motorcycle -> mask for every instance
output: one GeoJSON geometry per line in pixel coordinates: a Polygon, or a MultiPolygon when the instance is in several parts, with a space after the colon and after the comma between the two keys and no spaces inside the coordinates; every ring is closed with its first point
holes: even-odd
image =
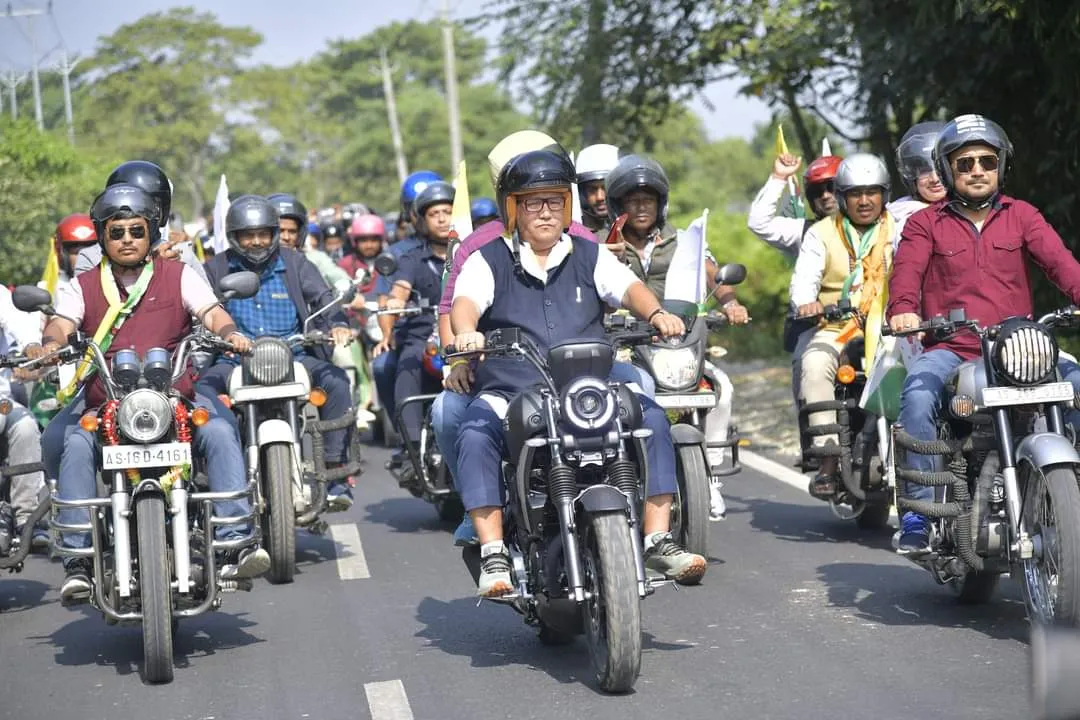
{"type": "Polygon", "coordinates": [[[927,472],[895,468],[896,480],[935,488],[934,501],[919,501],[898,496],[898,512],[913,511],[927,516],[932,522],[930,553],[908,555],[909,559],[926,569],[939,584],[949,585],[962,603],[985,603],[991,598],[1002,574],[1008,572],[1021,582],[1027,613],[1036,624],[1080,626],[1080,486],[1076,480],[1080,456],[1074,446],[1075,432],[1065,424],[1064,411],[1076,403],[1073,386],[1058,377],[1058,345],[1052,329],[1078,324],[1078,310],[1069,308],[1045,315],[1038,321],[1013,317],[995,326],[982,326],[959,309],[922,323],[918,328],[894,333],[886,327],[882,334],[904,336],[925,332],[942,340],[958,332],[974,332],[980,339],[981,357],[962,363],[947,381],[936,441],[918,440],[894,424],[892,442],[898,451],[943,457],[945,471],[927,472]]]}
{"type": "MultiPolygon", "coordinates": [[[[196,334],[187,337],[172,354],[162,348],[149,349],[141,359],[131,350],[117,350],[110,364],[96,343],[79,331],[69,336],[67,345],[41,358],[19,364],[30,371],[56,360],[73,363],[88,356],[105,387],[107,400],[97,413],[88,412],[79,420],[82,429],[98,434],[102,442],[97,469],[108,494],[79,501],[59,499],[55,480],[50,480],[52,551],[59,556],[92,558],[93,568],[90,601],[110,624],[142,624],[145,674],[149,682],[169,682],[173,677],[173,638],[177,621],[221,607],[221,593],[251,589],[251,580],[218,578],[215,552],[237,550],[259,542],[258,528],[250,537],[230,541],[215,539],[214,528],[253,520],[253,513],[243,517],[217,518],[213,512],[213,501],[250,498],[254,488],[224,493],[202,491],[193,478],[204,459],[191,457],[192,429],[210,420],[209,413],[175,392],[171,386],[188,368],[188,352],[195,343],[225,345],[223,341],[196,334]],[[86,548],[65,548],[58,537],[59,532],[89,532],[92,544],[86,548]],[[60,509],[90,510],[89,523],[61,524],[56,514],[60,509]]],[[[18,286],[12,296],[18,309],[55,315],[48,291],[33,286],[18,286]]],[[[237,273],[221,280],[225,298],[252,297],[258,289],[258,278],[252,273],[237,273]]]]}
{"type": "MultiPolygon", "coordinates": [[[[798,415],[804,467],[811,461],[826,457],[838,457],[838,474],[840,481],[833,493],[825,495],[815,494],[811,486],[811,496],[828,503],[835,516],[842,520],[853,520],[861,530],[876,530],[887,526],[893,500],[892,488],[886,480],[882,458],[888,454],[879,441],[888,439],[889,433],[887,419],[869,412],[859,405],[866,385],[867,369],[863,367],[864,340],[861,334],[847,342],[840,352],[840,360],[834,379],[834,400],[799,405],[798,415]],[[836,424],[809,427],[809,415],[820,412],[836,412],[836,424]],[[837,434],[838,444],[813,446],[813,437],[837,434]]],[[[831,323],[843,321],[858,313],[849,300],[843,299],[836,304],[825,306],[822,313],[791,319],[825,320],[831,323]]]]}
{"type": "MultiPolygon", "coordinates": [[[[15,517],[14,508],[11,503],[11,482],[13,477],[23,474],[42,471],[43,467],[41,462],[16,465],[3,464],[0,468],[0,570],[8,570],[12,572],[21,572],[26,557],[32,551],[32,539],[35,526],[42,521],[49,509],[49,498],[42,499],[23,527],[20,535],[15,535],[15,517]]],[[[18,367],[27,362],[27,357],[14,353],[0,358],[0,369],[8,369],[18,367]]],[[[8,416],[13,406],[11,398],[3,397],[0,401],[0,439],[4,431],[8,416]]],[[[0,455],[4,460],[8,459],[6,440],[0,440],[0,455]]]]}
{"type": "MultiPolygon", "coordinates": [[[[516,593],[492,600],[508,605],[523,616],[526,623],[539,628],[539,640],[545,644],[566,644],[577,634],[585,633],[596,684],[606,692],[629,692],[639,675],[642,645],[640,600],[668,581],[645,574],[640,509],[647,481],[644,440],[651,432],[641,426],[641,405],[627,386],[607,382],[613,362],[613,345],[603,340],[568,341],[552,347],[545,358],[519,328],[504,328],[487,334],[484,350],[448,354],[447,359],[484,354],[489,357],[522,357],[543,376],[542,386],[524,391],[510,402],[503,426],[508,452],[502,471],[509,492],[504,515],[504,537],[512,562],[516,593]]],[[[480,548],[463,549],[463,559],[477,582],[480,574],[480,548]]],[[[652,332],[622,335],[619,342],[652,342],[652,332]]]]}
{"type": "Polygon", "coordinates": [[[302,333],[286,339],[270,336],[255,338],[251,351],[231,373],[228,383],[229,400],[239,420],[249,482],[254,485],[256,509],[266,541],[263,545],[272,559],[267,578],[274,584],[292,582],[296,571],[295,528],[304,526],[317,535],[325,531],[326,525],[319,515],[327,509],[327,484],[360,473],[359,452],[355,439],[349,455],[353,460],[340,468],[328,469],[325,462],[324,433],[350,427],[355,421],[354,410],[334,420],[320,420],[318,411],[328,400],[325,390],[313,386],[306,368],[293,358],[295,346],[316,347],[332,343],[330,335],[309,329],[313,321],[342,301],[348,293],[339,291],[334,300],[310,315],[305,322],[302,333]]]}

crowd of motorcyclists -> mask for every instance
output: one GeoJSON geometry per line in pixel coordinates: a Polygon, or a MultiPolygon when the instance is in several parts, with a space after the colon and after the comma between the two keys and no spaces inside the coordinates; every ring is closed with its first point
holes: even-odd
{"type": "MultiPolygon", "coordinates": [[[[88,210],[58,222],[54,247],[60,270],[49,307],[35,313],[15,309],[9,290],[0,287],[0,355],[21,353],[29,362],[0,376],[0,417],[9,467],[42,462],[41,469],[12,476],[0,507],[0,550],[29,536],[37,549],[53,544],[65,561],[61,595],[66,605],[92,600],[96,565],[76,550],[90,547],[89,510],[75,503],[96,497],[107,427],[86,420],[114,400],[106,377],[80,352],[75,360],[63,353],[77,335],[89,338],[116,369],[129,349],[142,358],[158,347],[171,353],[200,327],[220,344],[207,362],[182,368],[169,380],[172,392],[204,412],[189,441],[205,463],[210,492],[234,495],[249,485],[253,468],[244,422],[230,400],[236,373],[257,372],[246,364],[260,338],[279,338],[291,361],[305,368],[323,422],[353,419],[326,432],[318,445],[326,475],[324,512],[347,510],[364,481],[350,472],[355,434],[375,427],[380,411],[396,427],[399,443],[387,467],[398,470],[419,454],[429,429],[463,511],[452,542],[479,550],[478,596],[513,597],[522,588],[506,533],[507,412],[521,391],[545,380],[520,358],[482,354],[494,331],[517,327],[541,356],[569,341],[605,340],[605,317],[627,312],[648,326],[656,344],[685,337],[694,318],[670,309],[677,253],[689,235],[668,219],[670,185],[661,160],[600,143],[571,153],[545,133],[526,129],[503,138],[488,155],[492,195],[471,202],[471,234],[456,238],[454,185],[433,171],[414,171],[402,185],[398,211],[381,216],[362,203],[310,210],[292,193],[232,198],[224,223],[228,249],[201,262],[189,238],[169,237],[172,186],[164,170],[144,160],[117,166],[88,210]],[[41,419],[19,385],[37,386],[58,363],[54,411],[41,419]],[[52,496],[65,503],[53,519],[26,532],[26,524],[55,481],[52,496]],[[222,292],[236,273],[255,273],[258,289],[244,295],[222,292]],[[310,327],[321,329],[322,342],[310,342],[310,327]],[[408,401],[428,392],[428,404],[408,401]]],[[[780,154],[748,214],[750,231],[794,261],[784,345],[792,357],[792,388],[798,406],[828,406],[850,341],[863,338],[872,363],[883,323],[899,334],[959,307],[986,326],[1034,312],[1025,258],[1032,258],[1072,302],[1080,305],[1080,266],[1037,209],[1002,192],[1014,150],[1004,130],[986,117],[967,114],[946,122],[919,123],[906,132],[896,150],[896,165],[908,194],[893,200],[889,169],[883,159],[869,153],[817,157],[801,177],[810,219],[780,215],[781,198],[804,163],[792,154],[780,154]]],[[[645,446],[640,529],[644,568],[659,578],[684,584],[700,583],[708,563],[672,526],[688,496],[663,394],[668,381],[654,368],[618,356],[606,378],[631,389],[645,446]]],[[[946,382],[959,365],[981,353],[976,337],[962,332],[944,339],[928,333],[901,390],[899,423],[911,437],[936,441],[946,382]]],[[[215,499],[216,529],[219,578],[240,581],[265,574],[272,565],[249,498],[215,499]]],[[[710,520],[725,516],[720,469],[731,459],[732,384],[718,365],[702,359],[699,380],[716,398],[704,408],[702,445],[710,520]]],[[[841,456],[817,450],[840,445],[836,409],[807,413],[809,489],[815,498],[835,498],[840,486],[841,456]]],[[[737,326],[751,320],[716,258],[704,250],[701,306],[737,326]]],[[[909,556],[931,552],[934,528],[924,512],[902,511],[896,549],[909,556]]],[[[933,487],[901,482],[896,492],[913,500],[934,500],[933,487]]],[[[1080,392],[1080,366],[1062,356],[1059,373],[1080,392]]],[[[933,471],[933,456],[907,453],[906,468],[933,471]]]]}

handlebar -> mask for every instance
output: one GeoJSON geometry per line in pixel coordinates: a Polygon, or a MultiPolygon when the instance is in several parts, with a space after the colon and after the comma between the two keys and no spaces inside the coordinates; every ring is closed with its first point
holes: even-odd
{"type": "Polygon", "coordinates": [[[824,305],[822,312],[809,315],[801,315],[796,311],[790,312],[787,317],[791,320],[815,320],[823,318],[828,322],[835,322],[843,320],[853,316],[862,317],[856,308],[847,303],[824,305]]]}

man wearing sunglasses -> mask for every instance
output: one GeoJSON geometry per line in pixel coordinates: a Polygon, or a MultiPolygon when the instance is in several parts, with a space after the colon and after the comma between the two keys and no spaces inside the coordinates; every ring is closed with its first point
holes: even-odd
{"type": "MultiPolygon", "coordinates": [[[[1080,265],[1036,207],[1000,192],[1014,150],[1003,128],[981,115],[962,115],[947,123],[937,138],[933,154],[935,168],[947,191],[946,198],[911,216],[904,229],[890,283],[889,324],[896,332],[917,327],[923,320],[962,307],[968,318],[976,318],[984,325],[993,325],[1013,316],[1032,316],[1033,307],[1026,263],[1029,256],[1073,303],[1080,304],[1080,265]]],[[[911,366],[902,392],[899,421],[910,435],[923,440],[936,439],[936,422],[946,378],[964,361],[981,355],[979,339],[972,333],[961,333],[941,341],[925,335],[925,350],[911,366]]],[[[908,511],[902,519],[897,548],[901,554],[922,554],[930,549],[930,525],[924,516],[908,511]]],[[[922,471],[934,470],[936,457],[908,452],[907,467],[922,471]]],[[[1080,391],[1080,367],[1064,359],[1059,362],[1059,371],[1080,391]]],[[[909,484],[905,495],[916,500],[933,500],[933,488],[909,484]]]]}

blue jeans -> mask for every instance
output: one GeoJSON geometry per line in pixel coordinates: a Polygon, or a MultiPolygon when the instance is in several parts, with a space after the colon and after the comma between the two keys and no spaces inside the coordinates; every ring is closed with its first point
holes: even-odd
{"type": "MultiPolygon", "coordinates": [[[[919,440],[937,440],[937,420],[942,404],[945,381],[963,361],[954,353],[945,349],[932,349],[920,355],[910,367],[902,390],[899,422],[908,434],[919,440]]],[[[938,470],[942,459],[938,456],[924,455],[908,451],[906,466],[910,469],[927,472],[938,470]]],[[[1058,367],[1062,377],[1080,391],[1080,366],[1068,360],[1060,359],[1058,367]]],[[[934,500],[934,488],[907,482],[903,493],[911,499],[929,501],[934,500]]],[[[1077,416],[1074,410],[1067,413],[1067,419],[1075,425],[1077,416]]]]}
{"type": "Polygon", "coordinates": [[[464,421],[465,414],[473,398],[472,396],[445,390],[437,396],[432,405],[431,412],[433,429],[437,445],[442,453],[445,464],[455,482],[458,475],[458,457],[457,440],[458,432],[464,421]]]}
{"type": "MultiPolygon", "coordinates": [[[[79,419],[87,408],[81,392],[50,421],[41,437],[42,455],[48,477],[57,477],[57,493],[61,500],[89,499],[97,496],[97,436],[79,428],[79,419]]],[[[210,397],[196,393],[196,404],[210,410],[211,420],[201,427],[194,428],[194,452],[205,458],[211,492],[239,492],[246,487],[245,470],[239,435],[226,419],[218,415],[215,404],[210,397]]],[[[214,514],[219,517],[239,517],[251,511],[248,498],[214,502],[214,514]]],[[[89,510],[64,508],[57,514],[61,524],[84,524],[89,522],[89,510]]],[[[89,533],[63,533],[63,546],[75,548],[90,547],[89,533]]],[[[249,534],[250,526],[246,524],[218,527],[215,535],[220,539],[249,534]]]]}
{"type": "Polygon", "coordinates": [[[372,372],[380,403],[390,418],[394,416],[395,407],[394,402],[394,393],[398,361],[398,354],[396,349],[391,349],[378,356],[372,363],[372,372]]]}
{"type": "Polygon", "coordinates": [[[647,397],[651,398],[655,398],[655,379],[644,369],[630,363],[622,362],[614,362],[609,378],[610,380],[625,383],[636,383],[647,397]]]}

